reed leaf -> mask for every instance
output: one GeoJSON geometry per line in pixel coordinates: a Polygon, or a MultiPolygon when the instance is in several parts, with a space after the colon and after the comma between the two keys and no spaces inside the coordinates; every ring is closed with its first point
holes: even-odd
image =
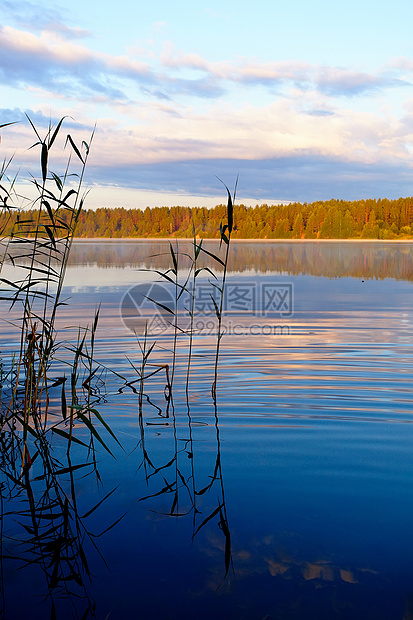
{"type": "Polygon", "coordinates": [[[85,164],[84,160],[79,150],[73,140],[69,133],[66,139],[66,144],[67,146],[68,141],[79,159],[82,163],[83,164],[85,164]]]}
{"type": "Polygon", "coordinates": [[[118,486],[117,486],[111,491],[101,500],[89,510],[80,518],[85,519],[95,512],[118,488],[118,486]]]}
{"type": "Polygon", "coordinates": [[[41,157],[41,167],[42,171],[43,183],[47,182],[46,181],[47,176],[48,158],[48,149],[46,144],[42,142],[41,157]]]}
{"type": "Polygon", "coordinates": [[[194,533],[192,537],[193,539],[197,533],[212,519],[218,514],[221,512],[222,507],[221,503],[208,517],[203,520],[194,533]]]}
{"type": "Polygon", "coordinates": [[[89,411],[95,415],[99,421],[104,427],[121,448],[123,448],[121,444],[107,423],[106,423],[101,415],[98,410],[93,408],[88,409],[84,411],[89,411]]]}
{"type": "Polygon", "coordinates": [[[86,448],[88,448],[87,444],[86,444],[74,436],[61,429],[55,427],[51,427],[51,431],[67,440],[73,442],[86,448]]]}
{"type": "MultiPolygon", "coordinates": [[[[48,147],[50,150],[61,128],[62,124],[67,117],[65,116],[61,118],[56,127],[48,143],[48,147]]],[[[53,175],[54,178],[57,175],[53,175]]]]}
{"type": "Polygon", "coordinates": [[[112,452],[106,444],[92,423],[88,418],[82,411],[78,411],[77,416],[83,421],[84,425],[88,428],[90,432],[99,442],[112,457],[115,458],[112,452]]]}

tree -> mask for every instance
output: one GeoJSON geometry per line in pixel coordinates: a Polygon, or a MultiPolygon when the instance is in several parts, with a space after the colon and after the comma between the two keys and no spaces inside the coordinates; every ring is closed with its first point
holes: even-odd
{"type": "Polygon", "coordinates": [[[305,238],[310,239],[312,239],[317,238],[317,234],[315,230],[316,226],[316,218],[314,213],[312,212],[309,217],[307,221],[307,223],[305,231],[305,238]]]}
{"type": "Polygon", "coordinates": [[[292,238],[298,238],[298,239],[302,238],[304,231],[304,226],[302,212],[298,213],[294,221],[293,227],[292,230],[292,238]]]}

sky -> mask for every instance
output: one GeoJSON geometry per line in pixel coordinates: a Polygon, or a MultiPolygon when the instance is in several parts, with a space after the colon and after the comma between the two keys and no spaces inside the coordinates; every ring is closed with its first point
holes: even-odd
{"type": "Polygon", "coordinates": [[[38,166],[38,149],[29,149],[35,139],[26,114],[31,118],[41,134],[65,115],[64,129],[77,143],[88,142],[96,124],[84,182],[88,191],[86,207],[211,206],[226,201],[226,193],[220,179],[232,189],[238,176],[238,200],[247,204],[342,199],[413,196],[413,2],[409,0],[336,0],[306,0],[238,2],[231,0],[207,0],[201,3],[184,0],[143,2],[120,0],[115,4],[69,0],[34,2],[22,0],[0,0],[0,123],[17,122],[1,130],[0,160],[13,156],[22,181],[38,166]]]}

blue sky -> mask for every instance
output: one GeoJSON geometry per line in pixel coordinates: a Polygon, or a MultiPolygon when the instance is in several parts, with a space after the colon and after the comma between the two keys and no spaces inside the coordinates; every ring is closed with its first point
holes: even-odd
{"type": "Polygon", "coordinates": [[[24,115],[25,111],[44,131],[50,121],[69,114],[75,121],[68,122],[68,129],[75,139],[87,140],[96,121],[97,127],[86,176],[89,206],[212,205],[226,199],[216,175],[232,186],[239,173],[239,198],[246,203],[285,201],[302,201],[409,196],[413,194],[413,38],[411,34],[413,7],[411,0],[377,1],[363,0],[332,3],[326,0],[255,1],[248,4],[225,0],[202,3],[183,1],[96,3],[80,1],[40,2],[0,0],[0,122],[22,121],[2,131],[2,158],[15,152],[23,173],[34,166],[34,152],[25,150],[33,139],[24,115]]]}

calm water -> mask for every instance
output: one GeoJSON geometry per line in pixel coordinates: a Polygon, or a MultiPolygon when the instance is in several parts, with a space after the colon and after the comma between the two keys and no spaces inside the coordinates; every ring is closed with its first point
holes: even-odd
{"type": "MultiPolygon", "coordinates": [[[[68,519],[81,542],[92,577],[80,584],[75,598],[54,595],[58,618],[82,617],[88,601],[95,601],[97,618],[222,619],[413,619],[413,332],[412,299],[413,244],[345,243],[234,243],[224,322],[227,332],[222,341],[216,408],[211,397],[215,340],[207,271],[200,273],[196,326],[188,403],[185,396],[188,337],[179,336],[173,407],[166,407],[164,369],[146,381],[143,417],[139,419],[138,396],[124,383],[137,378],[130,362],[140,365],[138,341],[122,320],[120,306],[129,321],[128,291],[137,283],[155,297],[160,291],[149,287],[157,278],[144,269],[167,269],[168,261],[168,244],[137,242],[76,242],[67,274],[64,305],[59,322],[65,340],[76,338],[76,326],[91,323],[96,307],[101,304],[96,357],[108,369],[95,384],[102,397],[97,407],[122,444],[122,450],[108,434],[101,431],[116,459],[99,449],[97,468],[100,480],[79,468],[73,488],[68,477],[61,475],[62,492],[76,498],[76,515],[68,519]],[[110,491],[111,495],[88,515],[110,491]]],[[[3,559],[4,618],[50,618],[50,566],[25,565],[18,559],[3,559]]],[[[3,530],[8,556],[20,557],[31,541],[23,517],[5,516],[3,530]]],[[[155,364],[171,363],[172,330],[157,323],[148,340],[157,344],[150,361],[155,364]]],[[[3,499],[3,512],[24,511],[24,497],[17,492],[3,499]]],[[[5,322],[1,327],[1,347],[5,357],[18,337],[5,322]]],[[[137,306],[144,321],[155,313],[148,299],[137,306]]],[[[186,327],[185,298],[180,298],[181,328],[186,327]]],[[[56,438],[52,449],[60,459],[64,444],[56,438]]],[[[36,500],[36,483],[36,471],[32,482],[36,500]]],[[[190,246],[180,243],[182,253],[190,246]]]]}

